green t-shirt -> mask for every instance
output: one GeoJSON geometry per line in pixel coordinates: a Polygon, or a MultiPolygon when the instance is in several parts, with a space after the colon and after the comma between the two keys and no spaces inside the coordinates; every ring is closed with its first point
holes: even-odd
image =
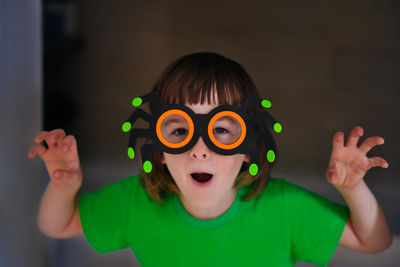
{"type": "Polygon", "coordinates": [[[235,200],[229,209],[219,217],[207,220],[200,220],[190,216],[184,208],[176,194],[165,197],[162,206],[154,201],[146,192],[140,182],[139,176],[135,175],[108,185],[95,192],[84,194],[79,198],[79,212],[84,234],[90,245],[99,253],[106,253],[111,251],[130,247],[140,263],[142,267],[153,266],[192,266],[294,266],[297,261],[306,261],[324,267],[334,254],[349,215],[348,207],[330,201],[322,196],[279,178],[270,178],[268,185],[257,197],[245,202],[238,199],[249,190],[249,186],[239,189],[235,200]]]}

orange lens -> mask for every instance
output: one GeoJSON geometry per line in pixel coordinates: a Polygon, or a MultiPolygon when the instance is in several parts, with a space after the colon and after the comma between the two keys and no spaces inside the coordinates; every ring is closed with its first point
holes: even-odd
{"type": "Polygon", "coordinates": [[[188,114],[183,111],[176,109],[172,110],[169,110],[162,114],[159,118],[156,125],[156,129],[157,135],[159,139],[162,143],[168,147],[174,148],[178,148],[182,147],[188,143],[191,139],[194,133],[194,125],[192,120],[188,114]]]}
{"type": "Polygon", "coordinates": [[[208,128],[208,134],[212,142],[218,147],[225,149],[233,149],[240,145],[243,141],[246,135],[246,127],[244,121],[237,113],[230,111],[222,111],[213,116],[209,123],[208,128]]]}

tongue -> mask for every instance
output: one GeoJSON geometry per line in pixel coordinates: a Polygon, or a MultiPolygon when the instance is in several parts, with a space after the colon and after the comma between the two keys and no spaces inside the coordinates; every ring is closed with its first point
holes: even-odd
{"type": "Polygon", "coordinates": [[[190,175],[197,181],[202,183],[206,182],[211,179],[212,175],[211,174],[203,173],[194,173],[190,175]]]}

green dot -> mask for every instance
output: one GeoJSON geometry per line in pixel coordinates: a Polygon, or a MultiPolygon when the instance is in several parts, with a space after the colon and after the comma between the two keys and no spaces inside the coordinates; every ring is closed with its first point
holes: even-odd
{"type": "Polygon", "coordinates": [[[135,157],[135,153],[133,148],[131,147],[129,147],[127,153],[128,151],[128,154],[129,158],[133,159],[135,157]]]}
{"type": "Polygon", "coordinates": [[[122,129],[125,133],[126,132],[130,131],[131,127],[131,123],[130,122],[126,122],[122,125],[122,129]]]}
{"type": "Polygon", "coordinates": [[[137,97],[133,99],[132,104],[132,105],[136,107],[141,105],[142,103],[142,99],[139,97],[137,97]]]}
{"type": "Polygon", "coordinates": [[[278,123],[275,123],[273,127],[276,133],[280,133],[282,130],[282,125],[281,124],[277,122],[278,123]]]}
{"type": "Polygon", "coordinates": [[[149,161],[145,161],[143,164],[143,168],[146,173],[150,173],[152,169],[152,163],[149,161]]]}
{"type": "Polygon", "coordinates": [[[253,164],[250,165],[249,169],[249,173],[253,176],[255,176],[258,172],[258,167],[257,165],[253,163],[253,164]]]}
{"type": "Polygon", "coordinates": [[[267,160],[272,163],[273,161],[274,163],[275,157],[275,152],[273,150],[269,150],[267,153],[267,160]]]}
{"type": "Polygon", "coordinates": [[[265,99],[261,101],[261,105],[265,108],[271,108],[272,104],[271,102],[265,99]]]}

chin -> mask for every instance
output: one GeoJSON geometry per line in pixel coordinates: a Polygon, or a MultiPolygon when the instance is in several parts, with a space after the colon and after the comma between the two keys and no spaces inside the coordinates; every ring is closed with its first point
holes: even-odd
{"type": "Polygon", "coordinates": [[[204,193],[197,194],[193,192],[191,192],[193,193],[185,194],[185,199],[191,203],[193,205],[200,208],[210,208],[215,207],[216,203],[218,202],[215,196],[211,193],[204,193]]]}

